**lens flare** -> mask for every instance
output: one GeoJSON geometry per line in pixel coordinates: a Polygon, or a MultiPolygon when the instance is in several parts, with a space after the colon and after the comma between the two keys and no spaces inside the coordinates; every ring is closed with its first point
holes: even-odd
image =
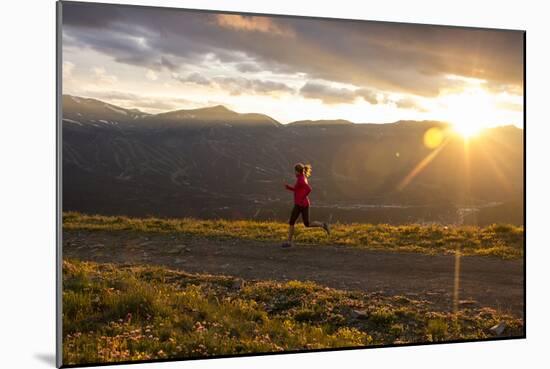
{"type": "Polygon", "coordinates": [[[444,134],[443,130],[438,127],[432,127],[425,132],[423,140],[425,146],[430,149],[434,149],[440,146],[444,139],[444,134]]]}

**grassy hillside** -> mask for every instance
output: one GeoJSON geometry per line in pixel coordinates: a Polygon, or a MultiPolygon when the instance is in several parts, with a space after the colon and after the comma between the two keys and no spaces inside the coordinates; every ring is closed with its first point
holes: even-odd
{"type": "Polygon", "coordinates": [[[231,277],[204,275],[192,275],[157,267],[114,265],[65,260],[63,264],[63,361],[65,365],[90,363],[189,357],[342,347],[487,338],[493,336],[489,328],[502,321],[507,325],[501,336],[523,336],[523,321],[488,308],[464,309],[456,314],[430,311],[430,302],[412,300],[403,296],[385,297],[380,295],[334,290],[308,282],[296,282],[279,283],[268,281],[245,282],[231,277]]]}
{"type": "MultiPolygon", "coordinates": [[[[305,232],[302,225],[297,226],[296,242],[301,243],[324,245],[328,244],[353,246],[371,250],[378,250],[404,252],[418,252],[430,254],[439,253],[453,253],[459,248],[464,255],[488,255],[511,259],[523,258],[524,228],[511,225],[493,225],[485,227],[463,226],[420,225],[416,224],[397,226],[352,223],[354,224],[333,224],[331,237],[327,237],[321,229],[309,229],[305,232]]],[[[177,219],[143,218],[133,218],[118,216],[87,215],[74,212],[68,212],[63,214],[63,229],[68,230],[79,230],[128,231],[148,233],[177,233],[192,237],[245,239],[269,242],[281,242],[286,238],[287,228],[286,223],[243,220],[201,220],[189,218],[177,219]]]]}

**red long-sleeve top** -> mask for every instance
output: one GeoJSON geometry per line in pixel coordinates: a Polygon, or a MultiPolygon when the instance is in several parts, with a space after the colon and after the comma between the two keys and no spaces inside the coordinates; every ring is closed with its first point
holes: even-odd
{"type": "Polygon", "coordinates": [[[312,189],[308,183],[307,178],[302,174],[296,176],[297,178],[296,182],[294,186],[286,185],[287,189],[294,192],[294,203],[302,207],[309,207],[310,203],[308,196],[312,189]]]}

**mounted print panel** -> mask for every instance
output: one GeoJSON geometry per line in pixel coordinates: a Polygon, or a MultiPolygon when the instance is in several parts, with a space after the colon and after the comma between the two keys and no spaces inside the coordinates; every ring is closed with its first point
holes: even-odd
{"type": "Polygon", "coordinates": [[[58,3],[58,161],[59,165],[58,324],[58,366],[126,363],[519,338],[525,338],[525,302],[524,31],[226,12],[63,1],[58,3]]]}

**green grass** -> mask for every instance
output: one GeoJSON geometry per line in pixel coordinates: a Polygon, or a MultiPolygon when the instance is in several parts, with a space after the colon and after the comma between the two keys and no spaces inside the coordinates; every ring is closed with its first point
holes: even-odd
{"type": "Polygon", "coordinates": [[[403,296],[385,297],[379,295],[330,289],[310,282],[291,281],[286,283],[267,281],[250,282],[238,287],[232,277],[204,275],[192,275],[159,267],[101,264],[66,259],[63,264],[63,363],[67,365],[118,361],[200,357],[215,355],[272,352],[280,351],[471,339],[493,337],[489,328],[500,322],[506,322],[505,336],[523,336],[523,321],[487,308],[461,310],[457,314],[430,311],[430,304],[425,301],[415,301],[403,296]]]}
{"type": "MultiPolygon", "coordinates": [[[[459,247],[463,255],[495,256],[507,259],[518,259],[523,257],[524,228],[512,225],[498,224],[485,227],[467,226],[420,225],[416,224],[394,226],[385,224],[333,224],[332,235],[328,238],[320,228],[304,230],[302,225],[297,226],[296,239],[297,243],[321,245],[346,245],[365,249],[401,252],[417,252],[429,254],[454,253],[459,247]]],[[[134,218],[118,216],[87,215],[74,212],[66,212],[63,216],[63,229],[68,230],[109,231],[127,231],[149,233],[174,233],[195,237],[222,239],[238,239],[279,242],[285,239],[287,232],[287,224],[279,222],[243,220],[202,220],[190,218],[177,219],[143,218],[134,218]]]]}

